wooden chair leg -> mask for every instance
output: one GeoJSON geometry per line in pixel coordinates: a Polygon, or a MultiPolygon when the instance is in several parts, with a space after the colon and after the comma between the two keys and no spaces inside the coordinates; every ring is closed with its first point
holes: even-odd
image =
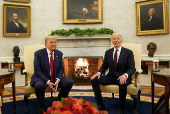
{"type": "Polygon", "coordinates": [[[112,93],[112,99],[114,99],[114,93],[112,93]]]}
{"type": "Polygon", "coordinates": [[[138,114],[137,110],[136,109],[137,102],[137,98],[134,98],[134,110],[133,114],[138,114]]]}
{"type": "Polygon", "coordinates": [[[53,98],[53,94],[52,96],[53,92],[51,92],[51,98],[53,98]]]}
{"type": "Polygon", "coordinates": [[[28,113],[28,97],[30,97],[30,94],[24,94],[24,99],[26,106],[26,108],[24,110],[25,113],[28,113]]]}
{"type": "Polygon", "coordinates": [[[139,103],[141,103],[140,99],[141,91],[139,88],[138,95],[138,99],[139,103]]]}

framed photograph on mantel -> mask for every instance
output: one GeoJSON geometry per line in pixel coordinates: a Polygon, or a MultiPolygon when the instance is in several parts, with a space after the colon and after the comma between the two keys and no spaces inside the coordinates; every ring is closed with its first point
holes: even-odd
{"type": "Polygon", "coordinates": [[[31,6],[19,5],[7,4],[3,4],[3,36],[14,37],[30,37],[31,35],[31,6]]]}
{"type": "Polygon", "coordinates": [[[20,2],[27,2],[28,3],[32,1],[30,0],[5,0],[3,1],[7,1],[20,2]]]}
{"type": "Polygon", "coordinates": [[[136,35],[146,35],[161,34],[165,34],[169,33],[169,15],[168,0],[154,0],[151,1],[147,0],[149,1],[143,1],[137,2],[135,3],[136,7],[136,35]]]}
{"type": "Polygon", "coordinates": [[[103,23],[103,17],[102,12],[103,14],[102,5],[102,0],[63,0],[63,23],[103,23]]]}

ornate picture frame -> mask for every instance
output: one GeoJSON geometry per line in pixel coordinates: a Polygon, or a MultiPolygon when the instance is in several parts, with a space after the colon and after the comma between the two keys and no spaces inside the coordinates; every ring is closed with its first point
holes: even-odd
{"type": "Polygon", "coordinates": [[[103,14],[102,0],[86,0],[86,2],[83,1],[85,0],[63,0],[63,21],[64,25],[66,23],[103,23],[103,16],[102,12],[103,14]]]}
{"type": "Polygon", "coordinates": [[[5,0],[3,1],[7,1],[20,2],[24,2],[28,3],[32,1],[30,0],[5,0]]]}
{"type": "Polygon", "coordinates": [[[30,37],[31,35],[31,6],[21,5],[7,4],[3,4],[3,36],[12,37],[30,37]]]}
{"type": "Polygon", "coordinates": [[[168,0],[157,0],[151,1],[152,0],[148,1],[143,1],[137,2],[135,3],[136,9],[136,35],[146,35],[163,34],[168,34],[169,32],[169,15],[168,0]]]}

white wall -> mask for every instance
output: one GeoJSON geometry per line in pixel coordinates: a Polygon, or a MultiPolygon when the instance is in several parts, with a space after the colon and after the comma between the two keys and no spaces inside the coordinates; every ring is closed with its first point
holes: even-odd
{"type": "MultiPolygon", "coordinates": [[[[155,52],[155,56],[162,56],[162,55],[166,56],[170,56],[170,47],[169,42],[170,38],[170,34],[157,35],[143,36],[136,36],[136,25],[135,6],[135,2],[139,1],[141,0],[103,0],[103,24],[62,24],[62,0],[31,0],[31,3],[25,3],[9,2],[1,0],[0,5],[1,9],[3,9],[3,3],[12,4],[16,4],[27,5],[31,6],[31,37],[27,38],[4,37],[2,35],[3,18],[1,18],[0,18],[0,50],[0,59],[7,57],[13,57],[13,53],[12,50],[15,45],[19,46],[20,50],[20,57],[23,57],[23,50],[24,46],[29,45],[40,43],[38,44],[44,44],[44,38],[49,34],[51,30],[62,29],[67,29],[71,28],[78,27],[82,29],[87,28],[100,28],[105,27],[110,28],[117,32],[122,34],[123,38],[123,42],[140,43],[142,44],[142,56],[147,55],[148,52],[146,47],[149,42],[155,42],[157,45],[157,51],[155,52]]],[[[3,10],[0,10],[0,13],[1,17],[3,16],[3,10]]]]}

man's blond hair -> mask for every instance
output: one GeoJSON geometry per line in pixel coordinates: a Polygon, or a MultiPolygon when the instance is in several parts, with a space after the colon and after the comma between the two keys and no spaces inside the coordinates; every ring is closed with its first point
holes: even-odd
{"type": "Polygon", "coordinates": [[[55,36],[48,36],[46,37],[45,38],[45,45],[46,45],[49,39],[54,38],[57,40],[57,37],[55,36]]]}

